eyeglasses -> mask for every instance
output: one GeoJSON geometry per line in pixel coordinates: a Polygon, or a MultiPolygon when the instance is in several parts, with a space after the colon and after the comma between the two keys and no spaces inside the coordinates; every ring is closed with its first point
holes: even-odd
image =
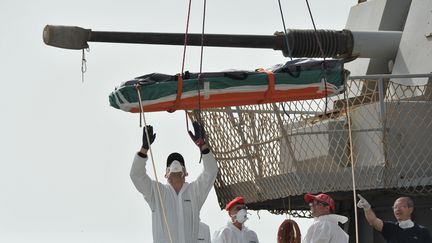
{"type": "Polygon", "coordinates": [[[408,206],[406,205],[399,205],[397,206],[392,206],[392,209],[397,209],[408,208],[408,206]]]}
{"type": "Polygon", "coordinates": [[[309,203],[309,206],[312,207],[313,205],[324,206],[322,207],[328,206],[330,205],[324,202],[314,201],[313,201],[309,203]]]}

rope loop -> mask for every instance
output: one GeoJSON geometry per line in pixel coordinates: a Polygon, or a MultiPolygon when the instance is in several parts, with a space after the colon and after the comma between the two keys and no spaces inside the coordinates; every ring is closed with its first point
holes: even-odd
{"type": "Polygon", "coordinates": [[[279,227],[277,237],[277,242],[280,243],[300,243],[301,241],[301,233],[298,225],[295,221],[290,219],[287,219],[283,221],[283,222],[279,227]]]}

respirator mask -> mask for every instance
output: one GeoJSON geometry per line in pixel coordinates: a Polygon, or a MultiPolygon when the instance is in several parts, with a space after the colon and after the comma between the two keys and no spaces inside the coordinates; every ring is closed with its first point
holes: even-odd
{"type": "Polygon", "coordinates": [[[242,209],[238,211],[235,218],[236,221],[242,224],[248,219],[247,215],[247,211],[246,209],[242,209]]]}
{"type": "Polygon", "coordinates": [[[172,162],[168,168],[167,166],[166,173],[168,177],[171,173],[176,173],[181,172],[183,177],[184,175],[183,167],[179,161],[175,160],[173,161],[172,162]]]}
{"type": "Polygon", "coordinates": [[[405,229],[413,227],[414,225],[413,220],[412,222],[409,218],[408,220],[400,221],[398,224],[400,228],[405,229]]]}

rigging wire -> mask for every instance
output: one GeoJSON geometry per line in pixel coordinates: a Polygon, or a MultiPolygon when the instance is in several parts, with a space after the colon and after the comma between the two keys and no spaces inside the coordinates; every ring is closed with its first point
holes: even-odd
{"type": "Polygon", "coordinates": [[[279,10],[280,10],[281,18],[283,26],[284,35],[287,48],[290,59],[291,61],[292,59],[292,54],[291,49],[290,47],[287,33],[286,28],[284,16],[281,4],[281,2],[282,1],[278,0],[279,10]]]}
{"type": "Polygon", "coordinates": [[[324,51],[322,47],[320,39],[318,34],[313,16],[308,0],[305,0],[311,20],[314,30],[314,34],[320,51],[323,59],[323,63],[321,67],[322,68],[322,72],[324,72],[323,79],[324,83],[325,99],[325,107],[324,112],[325,116],[327,114],[328,104],[328,94],[327,87],[326,68],[325,63],[326,65],[326,60],[324,51]]]}
{"type": "Polygon", "coordinates": [[[186,23],[186,26],[184,38],[184,45],[182,61],[181,71],[180,75],[182,75],[183,77],[185,62],[186,56],[187,42],[188,38],[188,34],[190,18],[191,6],[192,2],[193,1],[189,0],[188,11],[186,23]]]}

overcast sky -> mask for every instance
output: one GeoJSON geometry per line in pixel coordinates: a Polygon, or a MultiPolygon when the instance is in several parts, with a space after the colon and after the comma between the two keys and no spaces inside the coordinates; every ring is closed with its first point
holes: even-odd
{"type": "MultiPolygon", "coordinates": [[[[172,0],[144,1],[67,1],[41,0],[37,1],[1,0],[0,5],[1,103],[0,150],[0,242],[17,243],[69,243],[151,242],[151,216],[149,207],[130,181],[129,172],[133,157],[142,142],[138,116],[109,107],[108,96],[120,82],[145,74],[155,72],[174,74],[180,72],[183,49],[179,46],[169,46],[90,43],[90,52],[86,54],[88,70],[85,74],[85,82],[81,82],[81,51],[66,50],[47,46],[42,42],[42,31],[45,25],[74,25],[101,31],[184,32],[186,24],[187,1],[172,0]]],[[[207,1],[206,33],[253,34],[270,35],[283,29],[277,1],[235,0],[207,1]]],[[[165,158],[170,152],[177,151],[183,154],[188,164],[189,180],[193,180],[203,168],[197,162],[200,154],[187,135],[184,111],[172,113],[162,112],[146,114],[147,122],[154,125],[157,135],[153,148],[159,179],[163,180],[165,158]]],[[[203,71],[218,71],[228,69],[242,69],[251,70],[287,61],[281,53],[270,50],[219,48],[204,48],[203,71]]],[[[358,2],[353,0],[309,0],[318,29],[344,29],[350,7],[358,2]]],[[[246,225],[256,231],[261,242],[275,242],[277,228],[286,216],[275,216],[261,210],[258,217],[255,211],[246,225]]],[[[287,28],[311,29],[312,25],[304,0],[282,1],[287,28]]],[[[219,208],[214,190],[212,190],[201,212],[201,219],[210,226],[212,232],[225,224],[228,219],[227,213],[219,208]]],[[[193,1],[190,32],[199,33],[202,27],[202,1],[193,1]]],[[[186,70],[199,71],[199,48],[189,47],[186,59],[186,70]]],[[[303,236],[310,224],[309,220],[298,219],[303,236]]]]}

